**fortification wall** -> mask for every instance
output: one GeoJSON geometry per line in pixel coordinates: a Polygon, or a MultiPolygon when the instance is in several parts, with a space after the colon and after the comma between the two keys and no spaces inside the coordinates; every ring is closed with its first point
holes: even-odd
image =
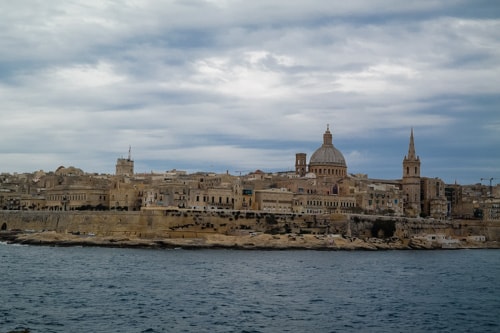
{"type": "MultiPolygon", "coordinates": [[[[44,230],[65,233],[95,234],[101,236],[107,236],[120,235],[140,238],[169,237],[197,237],[209,233],[232,234],[236,235],[251,231],[264,232],[274,228],[277,233],[287,231],[300,232],[302,228],[309,226],[315,231],[325,228],[312,228],[317,224],[312,216],[299,216],[283,214],[263,214],[251,212],[229,211],[174,211],[148,210],[140,212],[101,212],[77,211],[65,212],[31,211],[0,211],[0,224],[7,230],[27,230],[40,231],[44,230]]],[[[321,223],[326,223],[323,219],[321,223]]]]}
{"type": "Polygon", "coordinates": [[[0,226],[5,230],[40,231],[45,230],[63,233],[95,234],[101,236],[124,236],[134,238],[194,238],[209,234],[240,235],[251,232],[286,233],[341,234],[361,238],[368,238],[377,235],[381,237],[396,236],[402,239],[425,234],[444,234],[455,238],[473,235],[484,235],[490,241],[500,241],[500,222],[488,222],[476,220],[465,220],[447,221],[359,215],[346,216],[332,215],[278,214],[238,211],[168,211],[152,210],[139,212],[105,212],[73,211],[69,212],[27,211],[0,211],[0,226]]]}

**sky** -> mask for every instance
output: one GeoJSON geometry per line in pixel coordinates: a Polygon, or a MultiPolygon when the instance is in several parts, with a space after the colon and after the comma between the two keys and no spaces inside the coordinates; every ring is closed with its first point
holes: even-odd
{"type": "Polygon", "coordinates": [[[259,169],[267,172],[294,170],[296,152],[307,153],[308,159],[322,143],[324,131],[329,124],[335,146],[343,153],[350,173],[363,173],[372,178],[397,179],[402,177],[402,161],[408,150],[410,131],[414,131],[416,152],[421,157],[421,176],[442,178],[446,183],[475,184],[494,177],[493,184],[500,183],[500,1],[425,0],[419,1],[380,0],[333,1],[317,0],[112,0],[0,1],[0,172],[54,171],[60,166],[74,166],[87,172],[114,173],[117,158],[127,157],[130,146],[136,172],[160,172],[172,169],[243,174],[259,169]]]}

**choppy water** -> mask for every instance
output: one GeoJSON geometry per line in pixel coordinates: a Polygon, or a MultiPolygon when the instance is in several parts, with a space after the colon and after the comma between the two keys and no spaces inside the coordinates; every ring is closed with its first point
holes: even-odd
{"type": "Polygon", "coordinates": [[[0,333],[27,327],[33,332],[500,332],[500,250],[419,251],[355,252],[280,251],[194,250],[150,250],[95,248],[67,248],[0,245],[0,333]]]}

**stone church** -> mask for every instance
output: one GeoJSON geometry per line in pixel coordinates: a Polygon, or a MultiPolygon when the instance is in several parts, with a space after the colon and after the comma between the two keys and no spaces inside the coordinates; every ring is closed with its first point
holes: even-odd
{"type": "Polygon", "coordinates": [[[356,196],[356,206],[364,212],[386,214],[391,211],[398,215],[402,214],[410,217],[427,216],[439,218],[444,218],[447,213],[446,200],[444,191],[445,185],[441,179],[421,177],[421,164],[420,157],[416,154],[413,128],[411,130],[407,155],[404,157],[402,165],[403,169],[402,178],[398,180],[369,179],[366,175],[356,175],[348,174],[346,161],[341,151],[334,146],[329,125],[323,135],[323,144],[312,154],[308,165],[306,153],[297,153],[295,160],[295,174],[301,178],[309,178],[322,179],[314,184],[316,188],[328,195],[339,195],[349,197],[356,196]],[[330,188],[325,191],[320,190],[322,184],[329,184],[330,188]]]}
{"type": "Polygon", "coordinates": [[[313,173],[318,177],[326,177],[334,179],[339,179],[347,176],[347,166],[343,155],[333,144],[332,139],[332,135],[329,129],[329,124],[323,136],[323,144],[312,154],[309,165],[307,165],[307,155],[304,153],[297,153],[295,166],[296,174],[302,177],[306,175],[306,172],[313,173]]]}

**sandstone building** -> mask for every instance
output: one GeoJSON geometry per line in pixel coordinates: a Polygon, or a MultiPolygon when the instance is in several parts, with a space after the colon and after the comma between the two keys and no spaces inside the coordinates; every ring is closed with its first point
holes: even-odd
{"type": "Polygon", "coordinates": [[[0,210],[101,210],[134,211],[157,208],[202,210],[215,212],[223,210],[254,210],[275,213],[316,214],[335,214],[358,213],[377,215],[432,217],[438,219],[451,217],[500,219],[499,186],[489,188],[480,184],[465,186],[456,184],[448,185],[438,178],[421,177],[421,161],[416,152],[413,128],[410,133],[408,151],[402,162],[402,178],[390,180],[372,179],[362,174],[349,174],[343,153],[334,146],[330,126],[327,126],[320,146],[313,152],[308,162],[306,153],[296,153],[295,158],[295,171],[268,173],[259,170],[243,175],[220,174],[201,172],[190,174],[176,169],[162,173],[134,174],[134,162],[129,151],[128,157],[117,159],[115,175],[88,174],[75,167],[59,167],[53,172],[38,171],[31,174],[0,174],[0,210]]]}

